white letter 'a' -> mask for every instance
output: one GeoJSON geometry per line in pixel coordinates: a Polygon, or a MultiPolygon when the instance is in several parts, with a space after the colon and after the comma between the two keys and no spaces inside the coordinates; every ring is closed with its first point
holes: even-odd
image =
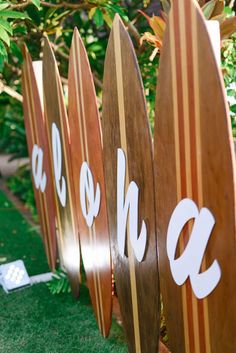
{"type": "Polygon", "coordinates": [[[101,196],[100,187],[98,183],[97,182],[96,189],[96,194],[95,196],[94,187],[94,183],[92,174],[87,162],[83,162],[80,173],[80,199],[81,209],[84,217],[89,228],[90,227],[91,227],[93,223],[95,217],[97,217],[100,207],[101,196]],[[88,204],[87,206],[87,202],[88,200],[88,204]]]}
{"type": "Polygon", "coordinates": [[[144,221],[142,221],[141,232],[138,238],[138,204],[139,190],[135,182],[132,181],[129,185],[125,200],[124,202],[125,185],[126,163],[125,159],[125,155],[122,149],[118,149],[117,177],[117,229],[118,247],[119,253],[123,258],[125,253],[126,231],[128,213],[129,211],[129,229],[130,241],[136,257],[140,263],[143,259],[145,252],[147,240],[147,232],[146,225],[144,221]]]}
{"type": "Polygon", "coordinates": [[[35,185],[36,189],[40,189],[42,193],[45,191],[47,179],[45,172],[43,172],[43,151],[36,143],[33,147],[32,152],[32,162],[31,160],[32,167],[32,171],[35,185]]]}
{"type": "Polygon", "coordinates": [[[62,175],[62,156],[61,143],[60,134],[58,129],[55,123],[53,123],[52,126],[52,143],[53,161],[55,180],[56,188],[59,199],[62,206],[65,207],[66,203],[66,183],[65,179],[62,175]],[[60,184],[61,181],[61,186],[60,184]]]}
{"type": "Polygon", "coordinates": [[[201,299],[209,295],[217,285],[221,277],[221,270],[218,261],[215,259],[211,266],[204,272],[200,273],[201,266],[206,248],[213,228],[215,224],[215,220],[211,212],[207,208],[203,208],[199,211],[195,203],[189,199],[183,199],[177,206],[172,214],[168,228],[167,237],[167,252],[170,264],[172,275],[175,281],[178,285],[182,285],[186,280],[189,275],[193,291],[197,298],[201,299]],[[191,219],[195,219],[193,227],[189,241],[184,251],[180,257],[175,260],[175,254],[179,238],[186,223],[191,219]]]}

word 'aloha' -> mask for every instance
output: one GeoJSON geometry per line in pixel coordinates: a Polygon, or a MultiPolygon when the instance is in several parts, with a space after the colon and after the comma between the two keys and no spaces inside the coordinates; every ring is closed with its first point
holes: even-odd
{"type": "MultiPolygon", "coordinates": [[[[207,296],[212,292],[219,282],[221,277],[221,270],[217,259],[206,271],[200,272],[207,245],[212,231],[215,224],[215,220],[212,214],[207,208],[203,208],[199,211],[197,206],[191,199],[182,199],[174,210],[169,223],[167,234],[167,254],[169,259],[171,272],[174,280],[177,285],[183,285],[189,276],[193,291],[197,298],[201,299],[207,296]],[[175,259],[176,252],[179,239],[184,227],[190,220],[194,220],[194,223],[189,242],[181,256],[177,259],[175,259]]],[[[130,241],[134,254],[139,262],[143,261],[147,244],[147,227],[145,221],[142,221],[140,234],[138,228],[138,218],[139,189],[134,180],[126,186],[126,159],[124,151],[120,147],[117,151],[117,241],[119,254],[123,257],[128,255],[125,250],[126,248],[126,234],[129,233],[130,241]],[[126,196],[124,190],[127,189],[126,196]]],[[[87,162],[83,162],[80,172],[80,204],[82,212],[88,227],[92,227],[94,220],[98,216],[102,197],[99,183],[97,183],[95,188],[93,175],[87,162]]],[[[61,139],[59,131],[55,123],[52,123],[52,149],[54,176],[57,194],[63,208],[66,206],[66,182],[65,178],[62,174],[62,156],[61,139]]],[[[32,168],[35,187],[43,193],[46,188],[47,177],[43,169],[43,152],[41,148],[35,144],[32,151],[32,168]]]]}

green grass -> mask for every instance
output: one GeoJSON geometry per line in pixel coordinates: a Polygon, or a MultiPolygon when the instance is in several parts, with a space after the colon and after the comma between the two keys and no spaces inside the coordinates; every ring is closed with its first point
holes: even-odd
{"type": "MultiPolygon", "coordinates": [[[[76,302],[69,293],[53,296],[49,291],[45,284],[39,284],[6,295],[0,288],[0,353],[95,353],[127,353],[127,347],[121,327],[113,320],[110,336],[105,340],[100,334],[93,313],[87,288],[82,285],[80,299],[76,302]]],[[[8,200],[2,191],[0,191],[0,259],[1,263],[12,261],[18,259],[24,259],[29,275],[33,275],[49,271],[46,260],[41,239],[35,230],[30,227],[21,215],[8,200]]]]}
{"type": "Polygon", "coordinates": [[[23,259],[29,275],[33,275],[48,272],[49,270],[43,245],[41,238],[35,229],[26,222],[26,221],[18,211],[7,198],[4,193],[0,189],[0,264],[3,263],[13,261],[19,259],[23,259]]]}

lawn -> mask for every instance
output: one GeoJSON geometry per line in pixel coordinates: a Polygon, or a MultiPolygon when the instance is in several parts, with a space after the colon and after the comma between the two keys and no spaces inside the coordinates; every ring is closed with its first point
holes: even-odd
{"type": "MultiPolygon", "coordinates": [[[[93,313],[87,288],[82,286],[79,300],[75,301],[70,294],[52,295],[45,284],[39,284],[8,294],[0,288],[0,353],[95,353],[123,353],[127,352],[127,347],[122,329],[113,319],[111,331],[109,338],[105,340],[99,333],[93,313]]],[[[0,263],[8,262],[19,259],[24,260],[29,275],[34,275],[49,272],[41,238],[35,229],[30,226],[22,216],[9,201],[4,193],[0,189],[0,263]]]]}

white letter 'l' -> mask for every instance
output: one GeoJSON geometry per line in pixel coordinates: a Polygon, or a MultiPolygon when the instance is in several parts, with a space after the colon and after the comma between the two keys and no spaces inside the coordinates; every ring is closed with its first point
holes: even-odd
{"type": "Polygon", "coordinates": [[[61,204],[64,208],[66,204],[66,182],[64,176],[62,176],[62,152],[60,134],[58,129],[55,123],[53,123],[52,126],[52,143],[53,161],[55,180],[57,193],[61,204]]]}

